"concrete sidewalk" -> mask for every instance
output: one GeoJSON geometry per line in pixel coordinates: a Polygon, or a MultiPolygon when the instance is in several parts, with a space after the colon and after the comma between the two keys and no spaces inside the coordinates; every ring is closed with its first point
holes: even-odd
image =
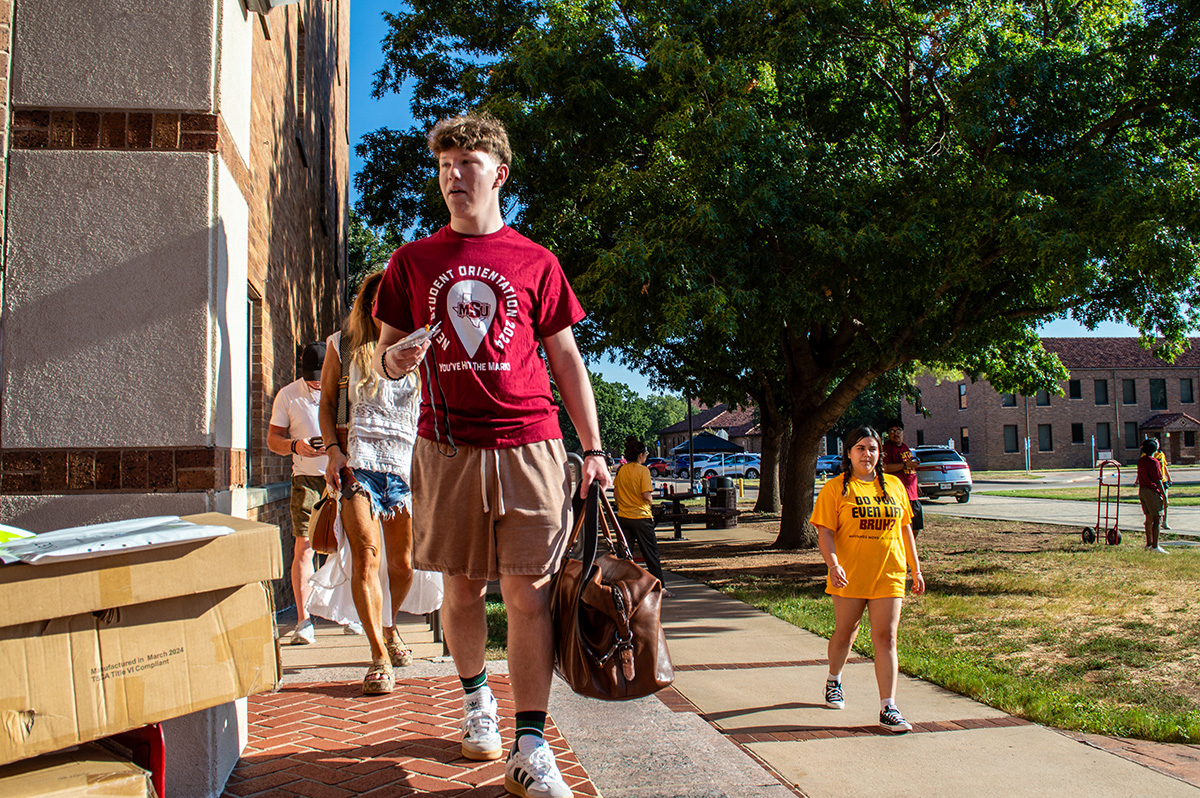
{"type": "MultiPolygon", "coordinates": [[[[877,727],[878,703],[872,663],[855,656],[844,672],[847,708],[837,712],[823,707],[826,641],[694,582],[667,574],[676,598],[664,602],[664,621],[677,674],[675,685],[647,699],[609,704],[578,698],[556,680],[551,700],[549,736],[575,794],[627,798],[788,798],[792,796],[1039,796],[1200,796],[1200,747],[1163,745],[1067,733],[1034,725],[902,673],[896,699],[915,731],[895,736],[877,727]]],[[[366,699],[357,691],[368,657],[364,637],[345,636],[332,624],[319,625],[316,645],[282,647],[284,682],[279,692],[251,698],[251,743],[226,791],[226,797],[343,796],[504,796],[501,764],[469,763],[457,754],[457,722],[461,699],[453,668],[418,618],[402,629],[419,660],[399,673],[396,694],[366,699]]],[[[488,663],[504,715],[502,733],[511,740],[512,711],[505,662],[488,663]]],[[[747,541],[762,536],[745,527],[726,530],[687,529],[689,539],[747,541]]],[[[665,564],[670,564],[670,540],[661,539],[665,564]]]]}

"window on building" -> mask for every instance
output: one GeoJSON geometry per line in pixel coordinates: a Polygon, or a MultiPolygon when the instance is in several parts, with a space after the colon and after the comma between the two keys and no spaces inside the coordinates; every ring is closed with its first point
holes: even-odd
{"type": "Polygon", "coordinates": [[[1050,424],[1039,424],[1038,430],[1039,451],[1053,451],[1052,428],[1050,424]]]}
{"type": "Polygon", "coordinates": [[[1000,395],[1002,407],[1015,407],[1017,403],[1016,393],[1003,393],[1000,395]]]}
{"type": "Polygon", "coordinates": [[[1072,444],[1081,444],[1085,442],[1084,438],[1083,423],[1072,423],[1071,426],[1072,444]]]}
{"type": "Polygon", "coordinates": [[[1152,410],[1166,410],[1168,406],[1167,402],[1166,379],[1151,379],[1149,382],[1150,404],[1152,410]]]}
{"type": "Polygon", "coordinates": [[[302,125],[305,117],[306,107],[306,82],[307,77],[306,48],[306,36],[303,18],[301,14],[297,14],[297,34],[295,72],[295,103],[298,122],[302,125]]]}
{"type": "Polygon", "coordinates": [[[958,387],[958,392],[959,408],[964,410],[967,406],[966,399],[966,385],[961,383],[958,387]]]}
{"type": "Polygon", "coordinates": [[[1183,441],[1185,446],[1190,447],[1194,447],[1196,444],[1196,433],[1193,431],[1185,431],[1183,434],[1183,441]]]}
{"type": "Polygon", "coordinates": [[[329,138],[325,121],[320,122],[320,159],[319,182],[317,188],[318,192],[320,225],[324,234],[329,236],[331,229],[329,214],[328,197],[330,187],[329,182],[329,165],[331,149],[329,138]]]}
{"type": "Polygon", "coordinates": [[[1109,405],[1108,385],[1108,381],[1104,379],[1098,379],[1094,381],[1095,405],[1109,405]]]}
{"type": "Polygon", "coordinates": [[[1135,380],[1131,379],[1122,379],[1122,400],[1123,404],[1137,404],[1136,385],[1135,380]]]}
{"type": "Polygon", "coordinates": [[[1099,449],[1112,449],[1110,425],[1107,421],[1096,424],[1096,447],[1099,449]]]}
{"type": "Polygon", "coordinates": [[[963,454],[969,454],[970,449],[969,446],[969,429],[963,426],[960,430],[961,452],[963,454]]]}
{"type": "Polygon", "coordinates": [[[1077,379],[1073,379],[1068,381],[1068,393],[1069,399],[1076,400],[1081,399],[1081,381],[1077,379]]]}
{"type": "Polygon", "coordinates": [[[1137,449],[1140,445],[1137,422],[1124,422],[1124,449],[1137,449]]]}
{"type": "Polygon", "coordinates": [[[924,445],[924,430],[917,430],[917,446],[924,445]]]}
{"type": "Polygon", "coordinates": [[[1050,406],[1050,396],[1047,390],[1041,389],[1036,392],[1036,406],[1050,406]]]}
{"type": "Polygon", "coordinates": [[[1193,382],[1191,378],[1180,378],[1180,389],[1181,403],[1194,403],[1193,382]]]}
{"type": "Polygon", "coordinates": [[[1004,451],[1007,453],[1014,453],[1019,451],[1018,440],[1018,429],[1016,425],[1004,425],[1003,429],[1004,435],[1004,451]]]}

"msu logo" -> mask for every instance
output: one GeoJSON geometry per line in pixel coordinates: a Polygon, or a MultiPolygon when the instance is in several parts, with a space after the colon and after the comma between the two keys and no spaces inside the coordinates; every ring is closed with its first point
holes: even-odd
{"type": "Polygon", "coordinates": [[[474,326],[478,327],[490,317],[491,306],[488,302],[472,300],[471,294],[464,294],[461,299],[452,309],[459,318],[467,320],[474,326]]]}

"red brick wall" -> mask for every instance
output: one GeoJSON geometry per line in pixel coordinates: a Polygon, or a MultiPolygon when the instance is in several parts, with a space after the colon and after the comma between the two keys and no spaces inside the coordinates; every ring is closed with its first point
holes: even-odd
{"type": "MultiPolygon", "coordinates": [[[[910,405],[903,406],[907,444],[914,446],[921,432],[927,445],[944,445],[950,438],[961,451],[961,427],[969,428],[970,450],[965,457],[974,470],[1024,470],[1024,437],[1030,438],[1030,466],[1035,469],[1092,467],[1092,439],[1098,423],[1108,423],[1114,458],[1126,464],[1137,460],[1137,447],[1126,447],[1125,422],[1136,422],[1139,426],[1160,412],[1181,413],[1200,419],[1200,403],[1181,402],[1180,378],[1193,379],[1193,397],[1200,397],[1200,373],[1196,369],[1165,367],[1158,369],[1083,369],[1071,372],[1070,379],[1080,380],[1080,399],[1070,399],[1067,381],[1061,384],[1063,395],[1050,394],[1048,406],[1038,406],[1035,397],[1016,396],[1016,407],[1003,407],[1000,395],[987,382],[945,381],[939,383],[930,375],[917,379],[922,401],[930,416],[922,419],[910,405]],[[1150,407],[1149,379],[1166,379],[1167,410],[1157,410],[1150,407]],[[1135,380],[1137,403],[1125,405],[1122,399],[1122,381],[1126,378],[1135,380]],[[1005,452],[1004,427],[1009,424],[1017,428],[1018,452],[1005,452]],[[1040,451],[1038,425],[1051,426],[1052,451],[1040,451]],[[1095,404],[1095,380],[1108,381],[1108,405],[1095,404]],[[1072,423],[1083,424],[1083,443],[1072,443],[1072,423]],[[959,409],[958,388],[966,385],[966,407],[959,409]]],[[[1194,462],[1200,454],[1198,447],[1180,447],[1179,462],[1194,462]]]]}
{"type": "Polygon", "coordinates": [[[245,451],[211,448],[116,449],[10,449],[0,452],[0,494],[75,493],[114,492],[153,493],[222,490],[245,485],[245,451]]]}
{"type": "Polygon", "coordinates": [[[324,339],[335,330],[344,311],[342,303],[345,251],[342,241],[346,227],[344,202],[348,160],[344,86],[347,76],[349,3],[344,0],[308,0],[297,5],[280,6],[269,14],[270,39],[257,27],[254,40],[251,130],[252,149],[247,158],[250,177],[249,269],[252,293],[262,297],[254,327],[252,438],[254,485],[270,484],[290,478],[290,459],[268,452],[264,441],[272,403],[278,390],[298,377],[296,368],[299,353],[306,343],[324,339]],[[297,102],[300,19],[304,19],[304,101],[297,102]],[[323,121],[328,140],[320,141],[323,121]],[[329,158],[323,169],[321,159],[323,150],[329,158]]]}
{"type": "Polygon", "coordinates": [[[287,499],[249,509],[246,516],[251,520],[274,525],[279,528],[283,558],[283,577],[272,581],[275,605],[278,611],[295,604],[290,578],[290,571],[294,547],[292,542],[290,510],[290,503],[287,499]]]}

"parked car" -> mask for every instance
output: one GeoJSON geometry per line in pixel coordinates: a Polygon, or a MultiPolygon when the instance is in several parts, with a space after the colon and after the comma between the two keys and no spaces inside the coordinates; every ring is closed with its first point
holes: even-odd
{"type": "Polygon", "coordinates": [[[954,496],[959,503],[965,503],[969,501],[973,483],[969,466],[961,454],[952,448],[944,446],[921,446],[913,449],[912,454],[919,463],[917,467],[918,489],[921,496],[927,498],[939,498],[945,496],[954,496]]]}
{"type": "Polygon", "coordinates": [[[656,458],[648,458],[644,464],[654,478],[660,478],[668,475],[674,473],[674,468],[672,463],[664,458],[654,457],[656,458]]]}
{"type": "Polygon", "coordinates": [[[742,477],[750,479],[759,479],[761,472],[761,455],[745,453],[722,456],[718,455],[711,459],[703,467],[703,474],[705,478],[716,476],[742,477]]]}
{"type": "Polygon", "coordinates": [[[842,469],[842,459],[840,455],[822,455],[817,458],[816,471],[818,474],[823,473],[834,476],[840,473],[842,469]]]}
{"type": "Polygon", "coordinates": [[[682,479],[698,479],[702,476],[704,469],[717,455],[710,453],[697,453],[692,464],[691,474],[689,478],[688,461],[688,456],[685,454],[677,456],[675,463],[675,472],[678,477],[682,479]]]}

